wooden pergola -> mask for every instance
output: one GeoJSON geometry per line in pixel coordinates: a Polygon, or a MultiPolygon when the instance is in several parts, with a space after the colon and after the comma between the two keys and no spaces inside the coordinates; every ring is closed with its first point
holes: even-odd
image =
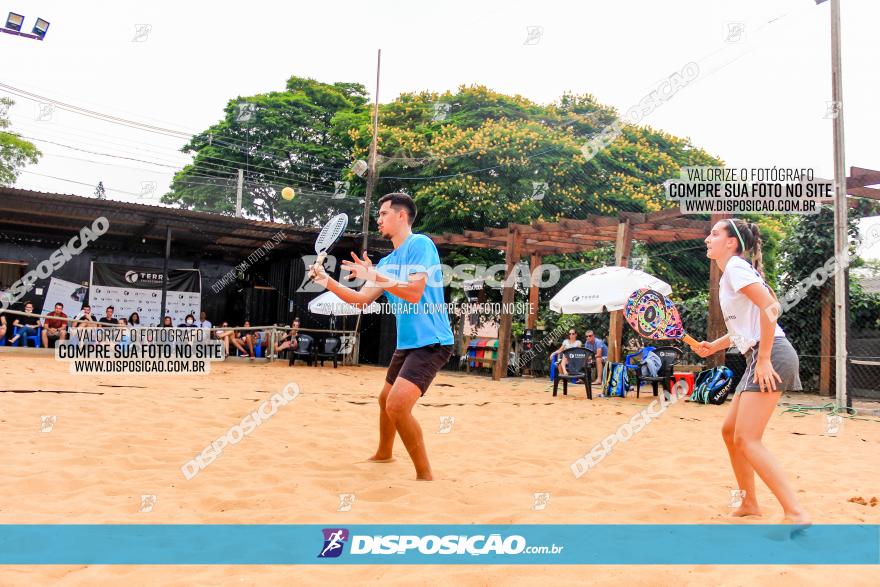
{"type": "MultiPolygon", "coordinates": [[[[505,251],[505,284],[524,255],[529,258],[530,273],[534,272],[546,255],[574,253],[589,251],[605,243],[615,243],[615,263],[620,266],[628,266],[633,241],[657,243],[706,238],[712,222],[685,218],[677,208],[651,213],[620,212],[617,216],[588,215],[585,219],[563,219],[556,222],[534,222],[530,224],[510,224],[504,228],[491,228],[484,231],[466,231],[462,234],[446,233],[431,237],[438,246],[465,246],[505,251]]],[[[492,377],[497,380],[506,375],[509,355],[512,314],[502,311],[499,332],[499,350],[492,377]]],[[[622,311],[613,311],[611,315],[608,345],[610,361],[619,361],[621,357],[621,343],[623,324],[622,311]]],[[[530,310],[526,327],[535,329],[538,305],[538,286],[532,282],[529,289],[530,310]]],[[[513,302],[515,287],[507,284],[503,289],[502,299],[503,309],[509,308],[513,302]]],[[[710,305],[717,305],[717,278],[716,287],[710,290],[710,305]]],[[[710,315],[710,331],[722,329],[724,323],[714,324],[710,315]]],[[[719,311],[713,320],[721,321],[719,311]]]]}
{"type": "MultiPolygon", "coordinates": [[[[581,221],[564,219],[557,222],[534,222],[530,224],[511,224],[504,228],[493,228],[482,231],[466,231],[462,234],[446,233],[431,237],[438,246],[467,246],[505,251],[506,264],[505,284],[523,255],[529,257],[530,272],[534,272],[545,255],[573,253],[591,250],[601,243],[616,242],[615,263],[623,267],[628,264],[633,240],[654,243],[704,238],[715,223],[732,216],[728,214],[712,214],[710,221],[688,219],[676,208],[648,214],[621,212],[616,216],[589,216],[581,221]]],[[[831,385],[833,333],[831,326],[833,300],[830,283],[822,289],[820,393],[831,394],[831,385]]],[[[880,200],[880,186],[880,175],[880,171],[852,166],[846,180],[847,196],[880,200]]],[[[710,263],[709,292],[708,340],[714,340],[725,334],[726,330],[718,301],[718,286],[721,274],[716,263],[710,263]]],[[[507,374],[512,315],[502,312],[499,336],[499,354],[492,377],[496,380],[507,374]]],[[[611,312],[609,340],[609,358],[613,361],[620,361],[623,318],[621,311],[611,312]]],[[[530,312],[527,327],[534,330],[537,315],[538,299],[538,285],[532,284],[529,291],[530,312]]],[[[513,300],[515,287],[504,287],[502,299],[507,308],[513,300]]],[[[706,361],[711,365],[722,364],[725,356],[720,351],[706,361]]],[[[856,204],[850,200],[850,207],[856,204]]]]}

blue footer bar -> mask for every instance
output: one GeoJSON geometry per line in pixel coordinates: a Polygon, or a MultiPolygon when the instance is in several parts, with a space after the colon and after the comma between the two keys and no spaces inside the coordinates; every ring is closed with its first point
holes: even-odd
{"type": "Polygon", "coordinates": [[[658,564],[662,565],[733,564],[785,565],[800,564],[839,565],[880,565],[880,525],[816,525],[801,529],[784,525],[389,525],[0,525],[0,564],[384,564],[658,564]]]}

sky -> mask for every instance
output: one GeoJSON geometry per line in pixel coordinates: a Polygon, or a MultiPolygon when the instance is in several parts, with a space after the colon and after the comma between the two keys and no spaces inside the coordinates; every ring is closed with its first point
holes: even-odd
{"type": "MultiPolygon", "coordinates": [[[[690,140],[730,166],[812,168],[819,177],[833,177],[830,54],[830,1],[817,6],[813,0],[747,0],[712,2],[693,0],[602,2],[451,1],[442,3],[402,1],[282,3],[261,0],[128,3],[97,1],[85,3],[33,0],[10,0],[2,8],[23,14],[28,32],[38,16],[52,23],[43,43],[0,33],[0,83],[57,101],[126,119],[194,134],[219,120],[229,99],[282,89],[291,74],[327,82],[356,81],[375,92],[377,48],[382,50],[380,101],[387,102],[403,92],[455,90],[461,84],[477,84],[542,103],[552,102],[567,92],[590,94],[623,113],[669,76],[696,62],[700,74],[642,122],[690,140]]],[[[178,151],[186,139],[95,120],[13,94],[0,85],[0,94],[17,100],[9,113],[13,130],[31,139],[46,155],[20,175],[17,187],[90,196],[101,180],[110,199],[156,204],[176,171],[191,159],[178,151]]],[[[878,87],[880,2],[851,0],[841,3],[846,165],[880,169],[878,87]]],[[[879,242],[867,254],[880,258],[879,242]]]]}

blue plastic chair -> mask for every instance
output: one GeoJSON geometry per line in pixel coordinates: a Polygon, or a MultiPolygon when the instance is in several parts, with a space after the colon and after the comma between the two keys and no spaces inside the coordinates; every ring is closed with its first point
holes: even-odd
{"type": "MultiPolygon", "coordinates": [[[[19,338],[15,343],[14,346],[22,346],[23,342],[25,347],[26,345],[27,340],[33,340],[35,348],[41,348],[41,335],[42,327],[38,326],[36,330],[36,334],[34,335],[19,338]]],[[[23,328],[19,326],[13,326],[13,337],[18,335],[23,328]]]]}
{"type": "Polygon", "coordinates": [[[641,373],[640,370],[641,366],[640,363],[644,361],[648,353],[654,351],[658,347],[646,346],[637,352],[632,354],[626,355],[624,365],[627,370],[634,370],[636,378],[637,380],[641,373]]]}
{"type": "Polygon", "coordinates": [[[640,367],[640,363],[644,360],[648,353],[654,351],[657,347],[650,346],[646,346],[637,352],[632,354],[626,355],[625,360],[625,365],[627,369],[632,369],[640,367]],[[634,362],[633,361],[636,357],[640,357],[638,361],[634,362]]]}
{"type": "MultiPolygon", "coordinates": [[[[255,358],[263,358],[263,350],[262,337],[260,337],[255,340],[254,345],[254,352],[255,358]]],[[[241,357],[245,356],[242,351],[238,350],[238,356],[241,357]]]]}

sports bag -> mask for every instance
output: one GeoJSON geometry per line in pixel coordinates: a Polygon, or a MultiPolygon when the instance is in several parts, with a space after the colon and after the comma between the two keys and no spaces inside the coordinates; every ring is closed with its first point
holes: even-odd
{"type": "Polygon", "coordinates": [[[607,397],[625,397],[628,386],[628,373],[625,365],[621,363],[615,363],[607,362],[603,368],[603,394],[607,397]]]}
{"type": "Polygon", "coordinates": [[[733,372],[727,366],[721,366],[702,371],[697,375],[694,385],[694,390],[690,397],[690,401],[700,402],[706,404],[720,405],[724,403],[728,395],[733,389],[733,372]]]}

